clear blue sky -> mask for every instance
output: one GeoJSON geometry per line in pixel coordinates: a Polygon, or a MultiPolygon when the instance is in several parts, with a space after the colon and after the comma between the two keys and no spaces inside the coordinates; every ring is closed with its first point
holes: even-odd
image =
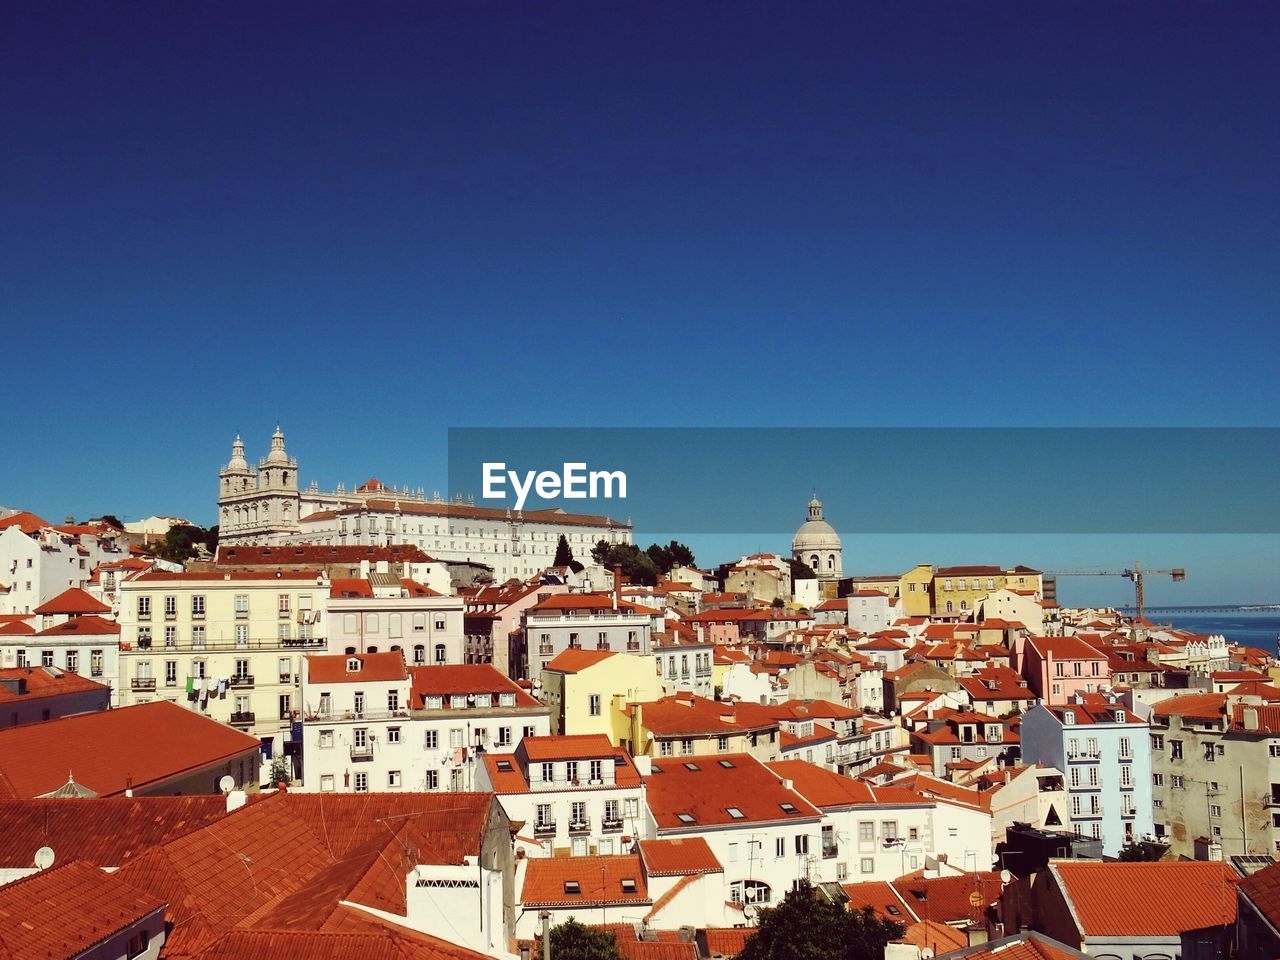
{"type": "Polygon", "coordinates": [[[1273,4],[509,3],[456,4],[8,4],[0,40],[0,312],[4,346],[0,503],[54,515],[181,513],[212,521],[216,469],[238,429],[258,456],[279,419],[308,479],[444,485],[444,429],[451,425],[961,425],[1276,425],[1280,408],[1280,177],[1280,8],[1273,4]]]}

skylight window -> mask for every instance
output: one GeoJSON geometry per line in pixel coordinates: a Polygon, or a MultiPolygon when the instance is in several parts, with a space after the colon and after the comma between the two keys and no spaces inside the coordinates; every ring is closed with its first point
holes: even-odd
{"type": "Polygon", "coordinates": [[[736,820],[745,818],[745,814],[737,807],[728,807],[726,810],[730,817],[736,820]]]}
{"type": "Polygon", "coordinates": [[[624,894],[633,894],[637,892],[637,883],[635,879],[623,879],[621,882],[621,889],[624,894]]]}
{"type": "Polygon", "coordinates": [[[718,761],[720,766],[724,768],[731,769],[735,767],[734,763],[731,761],[726,759],[722,759],[718,761]]]}
{"type": "Polygon", "coordinates": [[[567,895],[577,895],[581,893],[579,881],[573,880],[566,880],[563,885],[564,893],[567,895]]]}
{"type": "Polygon", "coordinates": [[[691,814],[686,812],[677,814],[677,819],[682,823],[689,824],[693,824],[697,822],[695,817],[691,814]]]}
{"type": "Polygon", "coordinates": [[[512,772],[513,769],[510,761],[502,760],[497,761],[497,768],[499,772],[512,772]]]}
{"type": "Polygon", "coordinates": [[[692,762],[685,762],[683,765],[686,769],[691,771],[696,772],[700,771],[700,767],[696,763],[692,762]]]}
{"type": "Polygon", "coordinates": [[[797,814],[799,812],[795,805],[789,802],[781,802],[779,805],[783,812],[789,815],[797,814]]]}

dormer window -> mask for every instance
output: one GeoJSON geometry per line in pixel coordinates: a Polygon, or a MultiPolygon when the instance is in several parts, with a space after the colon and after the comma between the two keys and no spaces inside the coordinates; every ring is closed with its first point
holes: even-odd
{"type": "Polygon", "coordinates": [[[515,694],[511,692],[500,693],[500,705],[504,707],[510,707],[515,705],[515,694]]]}
{"type": "Polygon", "coordinates": [[[637,883],[635,879],[621,879],[621,889],[624,894],[635,894],[637,891],[637,883]]]}
{"type": "Polygon", "coordinates": [[[1127,722],[1127,715],[1126,711],[1122,710],[1117,710],[1115,713],[1115,718],[1116,722],[1122,723],[1127,722]]]}
{"type": "Polygon", "coordinates": [[[346,664],[346,668],[347,672],[359,672],[361,669],[361,661],[355,657],[348,657],[346,664]]]}
{"type": "Polygon", "coordinates": [[[443,703],[443,697],[440,695],[428,695],[426,698],[426,703],[427,709],[434,710],[442,709],[443,703]]]}
{"type": "Polygon", "coordinates": [[[1065,710],[1063,714],[1063,723],[1069,725],[1074,725],[1076,721],[1076,716],[1074,710],[1065,710]]]}
{"type": "Polygon", "coordinates": [[[579,895],[581,891],[579,881],[573,880],[566,880],[563,885],[564,895],[579,895]]]}

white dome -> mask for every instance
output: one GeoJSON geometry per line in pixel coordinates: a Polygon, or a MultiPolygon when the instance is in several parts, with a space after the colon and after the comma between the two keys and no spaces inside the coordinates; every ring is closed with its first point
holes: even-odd
{"type": "Polygon", "coordinates": [[[815,549],[824,550],[837,550],[841,548],[841,541],[839,536],[831,525],[823,519],[805,521],[798,530],[793,539],[793,552],[798,553],[807,550],[815,549]]]}

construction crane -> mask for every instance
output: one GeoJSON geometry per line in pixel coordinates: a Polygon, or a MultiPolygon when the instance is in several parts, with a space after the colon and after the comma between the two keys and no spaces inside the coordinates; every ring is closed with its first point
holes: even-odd
{"type": "Polygon", "coordinates": [[[1185,568],[1177,568],[1162,570],[1143,570],[1140,564],[1135,561],[1132,568],[1119,571],[1077,570],[1047,572],[1053,576],[1121,576],[1134,582],[1135,586],[1137,618],[1141,619],[1144,614],[1144,578],[1148,576],[1170,576],[1173,582],[1180,582],[1186,578],[1185,568]]]}

